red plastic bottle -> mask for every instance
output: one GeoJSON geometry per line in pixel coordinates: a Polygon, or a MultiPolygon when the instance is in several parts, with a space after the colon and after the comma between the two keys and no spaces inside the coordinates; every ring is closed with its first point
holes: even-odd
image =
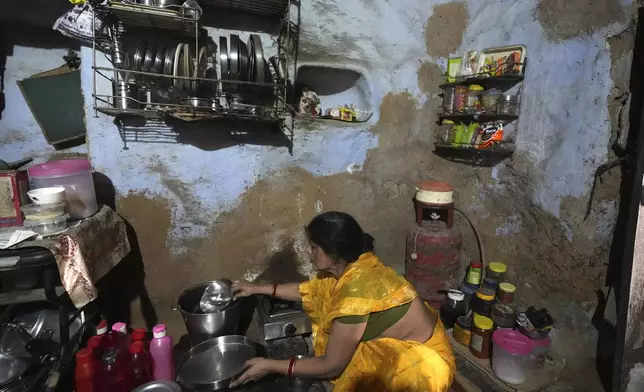
{"type": "Polygon", "coordinates": [[[97,326],[96,331],[96,335],[103,335],[107,333],[108,331],[107,321],[105,320],[101,320],[97,326]]]}
{"type": "Polygon", "coordinates": [[[153,380],[151,372],[151,361],[149,355],[145,350],[143,343],[138,341],[131,344],[129,351],[131,355],[130,362],[128,368],[128,378],[130,382],[130,389],[134,389],[153,380]]]}
{"type": "Polygon", "coordinates": [[[95,384],[97,392],[129,392],[129,384],[127,379],[127,375],[123,361],[119,359],[119,352],[115,349],[110,349],[103,354],[101,370],[96,378],[95,384]]]}
{"type": "Polygon", "coordinates": [[[75,381],[75,392],[96,392],[94,385],[94,381],[96,373],[96,364],[92,350],[91,348],[80,349],[76,354],[75,381]]]}
{"type": "Polygon", "coordinates": [[[150,350],[149,349],[149,343],[146,337],[146,330],[143,328],[139,328],[132,331],[131,337],[132,343],[139,341],[143,343],[144,346],[146,351],[150,350]]]}
{"type": "Polygon", "coordinates": [[[95,363],[95,368],[97,373],[101,366],[101,360],[103,351],[102,342],[102,336],[97,335],[90,337],[87,344],[87,348],[91,350],[92,352],[95,363]]]}

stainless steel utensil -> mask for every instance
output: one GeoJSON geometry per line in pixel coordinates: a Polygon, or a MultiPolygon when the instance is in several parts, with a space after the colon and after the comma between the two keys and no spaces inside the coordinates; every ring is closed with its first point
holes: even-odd
{"type": "Polygon", "coordinates": [[[189,390],[200,390],[205,389],[216,390],[228,388],[231,381],[243,371],[245,362],[256,355],[256,344],[243,336],[234,335],[230,336],[224,336],[208,340],[197,345],[181,358],[177,367],[177,382],[189,390]]]}
{"type": "Polygon", "coordinates": [[[287,77],[286,64],[286,59],[282,56],[274,56],[270,57],[269,61],[272,65],[280,81],[284,81],[287,77]]]}
{"type": "Polygon", "coordinates": [[[180,387],[177,383],[170,381],[166,381],[156,380],[158,381],[153,381],[146,384],[139,386],[131,392],[182,392],[180,387]]]}
{"type": "Polygon", "coordinates": [[[0,387],[6,386],[22,376],[26,371],[28,367],[28,363],[25,359],[21,358],[14,357],[10,357],[0,353],[0,387]]]}
{"type": "Polygon", "coordinates": [[[244,41],[239,40],[239,80],[244,81],[248,81],[249,55],[248,47],[244,41]]]}
{"type": "MultiPolygon", "coordinates": [[[[239,59],[239,42],[240,44],[239,36],[235,34],[230,34],[230,51],[229,55],[230,79],[236,81],[240,80],[239,78],[240,74],[239,59]]],[[[230,90],[237,91],[239,85],[234,84],[230,90]]]]}
{"type": "MultiPolygon", "coordinates": [[[[211,108],[212,106],[212,99],[195,97],[189,97],[179,100],[179,105],[192,106],[190,107],[197,108],[211,108]]],[[[216,282],[218,281],[214,281],[212,282],[216,282]]]]}
{"type": "Polygon", "coordinates": [[[180,0],[156,0],[156,6],[162,8],[172,8],[170,9],[176,8],[181,5],[182,1],[180,0]]]}
{"type": "Polygon", "coordinates": [[[255,57],[254,61],[255,69],[254,68],[255,80],[253,81],[260,82],[265,82],[265,72],[264,67],[265,61],[264,57],[263,48],[260,36],[256,34],[251,34],[249,38],[253,41],[253,45],[255,52],[255,57]]]}
{"type": "MultiPolygon", "coordinates": [[[[221,80],[230,80],[229,55],[228,43],[226,37],[219,37],[219,48],[220,56],[219,54],[220,66],[221,80]]],[[[227,92],[230,86],[228,83],[222,83],[222,91],[227,92]]]]}
{"type": "MultiPolygon", "coordinates": [[[[60,334],[59,313],[57,310],[49,309],[42,309],[35,311],[21,314],[15,317],[15,322],[21,326],[34,338],[45,338],[50,337],[55,341],[60,343],[60,334]]],[[[70,337],[72,337],[80,330],[82,323],[81,317],[79,315],[70,326],[70,337]]]]}
{"type": "Polygon", "coordinates": [[[234,300],[230,302],[228,306],[219,311],[210,313],[202,313],[199,308],[199,304],[202,296],[207,287],[214,282],[208,281],[183,290],[180,294],[178,298],[176,309],[180,311],[184,320],[188,334],[193,345],[211,338],[226,335],[233,335],[236,333],[242,309],[241,300],[234,300]]]}
{"type": "MultiPolygon", "coordinates": [[[[136,71],[141,71],[148,45],[146,41],[141,41],[137,47],[134,55],[134,59],[133,70],[136,71]]],[[[137,80],[141,80],[141,75],[136,74],[135,79],[137,80]]]]}
{"type": "Polygon", "coordinates": [[[200,301],[200,310],[206,313],[214,312],[225,308],[232,299],[232,294],[231,287],[232,283],[229,279],[214,280],[205,290],[200,301]]]}

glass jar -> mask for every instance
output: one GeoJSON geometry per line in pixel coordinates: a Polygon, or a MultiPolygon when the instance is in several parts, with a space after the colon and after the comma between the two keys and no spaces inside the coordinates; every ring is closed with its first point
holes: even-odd
{"type": "Polygon", "coordinates": [[[453,87],[446,87],[443,92],[443,113],[446,114],[452,114],[454,109],[454,107],[455,87],[451,86],[453,87]]]}
{"type": "Polygon", "coordinates": [[[483,107],[486,113],[493,114],[497,113],[498,102],[500,97],[503,95],[502,91],[495,89],[490,89],[483,92],[481,98],[483,107]]]}
{"type": "Polygon", "coordinates": [[[465,113],[468,95],[468,88],[465,86],[455,86],[454,91],[453,106],[452,113],[456,114],[460,114],[465,113]]]}
{"type": "Polygon", "coordinates": [[[454,339],[459,343],[465,346],[469,346],[471,342],[472,330],[472,321],[471,317],[465,316],[460,316],[457,320],[454,326],[453,335],[454,339]]]}
{"type": "Polygon", "coordinates": [[[471,261],[466,276],[466,282],[471,285],[479,286],[481,282],[482,272],[482,263],[475,261],[471,261]]]}
{"type": "Polygon", "coordinates": [[[492,290],[484,288],[480,288],[472,299],[472,311],[476,314],[488,317],[490,316],[493,303],[495,298],[495,294],[492,290]]]}
{"type": "Polygon", "coordinates": [[[499,99],[498,112],[500,114],[512,116],[518,116],[519,108],[519,97],[516,95],[504,95],[499,99]]]}
{"type": "Polygon", "coordinates": [[[477,85],[470,85],[468,88],[467,100],[466,105],[466,113],[474,114],[475,113],[481,113],[483,110],[481,95],[484,90],[483,86],[477,85]]]}
{"type": "Polygon", "coordinates": [[[498,295],[497,295],[499,303],[512,303],[514,299],[514,294],[517,288],[513,284],[505,282],[499,284],[498,291],[498,295]]]}

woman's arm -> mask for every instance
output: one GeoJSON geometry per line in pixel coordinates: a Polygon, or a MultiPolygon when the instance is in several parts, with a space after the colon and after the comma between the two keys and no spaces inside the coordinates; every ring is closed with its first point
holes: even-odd
{"type": "MultiPolygon", "coordinates": [[[[351,360],[360,341],[366,327],[366,322],[357,324],[344,324],[334,321],[326,350],[325,355],[297,360],[294,365],[293,376],[326,379],[332,379],[340,376],[351,360]]],[[[231,388],[252,381],[256,381],[271,373],[287,375],[290,360],[274,360],[263,358],[254,358],[246,362],[244,373],[230,385],[231,388]]]]}
{"type": "Polygon", "coordinates": [[[245,281],[235,281],[232,286],[232,290],[235,298],[239,298],[257,294],[272,296],[274,288],[275,288],[275,296],[281,299],[291,301],[301,301],[302,297],[299,290],[300,283],[295,283],[277,284],[276,288],[273,284],[255,284],[245,281]]]}

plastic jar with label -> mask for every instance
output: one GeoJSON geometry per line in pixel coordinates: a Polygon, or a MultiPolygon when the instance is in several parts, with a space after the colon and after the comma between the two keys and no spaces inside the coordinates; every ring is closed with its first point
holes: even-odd
{"type": "Polygon", "coordinates": [[[467,105],[468,92],[468,88],[465,86],[454,86],[453,108],[452,112],[455,114],[460,114],[465,113],[466,103],[467,105]]]}
{"type": "Polygon", "coordinates": [[[482,263],[475,261],[471,261],[466,276],[466,283],[477,286],[481,285],[482,271],[482,263]]]}
{"type": "Polygon", "coordinates": [[[497,298],[500,303],[512,303],[514,300],[514,294],[517,288],[513,284],[505,282],[499,284],[497,298]]]}
{"type": "Polygon", "coordinates": [[[489,289],[479,288],[472,300],[472,311],[477,314],[484,316],[489,317],[490,315],[495,297],[495,292],[489,289]]]}
{"type": "Polygon", "coordinates": [[[471,342],[472,330],[472,318],[467,316],[460,316],[454,326],[453,332],[453,336],[456,341],[461,344],[465,346],[469,346],[471,342]]]}
{"type": "Polygon", "coordinates": [[[482,359],[486,359],[490,357],[491,340],[493,329],[493,322],[490,318],[479,315],[474,315],[473,319],[472,334],[470,345],[470,352],[476,357],[482,359]]]}
{"type": "Polygon", "coordinates": [[[484,111],[481,97],[484,90],[483,86],[477,85],[470,85],[468,88],[467,100],[466,105],[466,110],[465,108],[466,113],[480,113],[484,111]]]}
{"type": "Polygon", "coordinates": [[[437,138],[436,138],[439,143],[450,143],[454,142],[455,133],[454,132],[455,122],[450,120],[444,119],[439,126],[437,130],[437,138]]]}
{"type": "Polygon", "coordinates": [[[497,282],[505,282],[505,275],[507,271],[507,267],[504,263],[498,262],[490,262],[487,267],[486,273],[486,277],[489,277],[497,282]]]}

